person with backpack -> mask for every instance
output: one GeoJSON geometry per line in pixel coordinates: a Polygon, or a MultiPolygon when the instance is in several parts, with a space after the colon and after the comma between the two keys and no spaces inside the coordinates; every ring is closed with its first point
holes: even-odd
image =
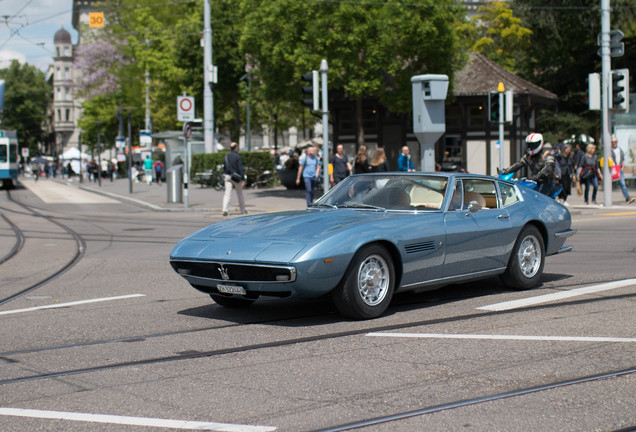
{"type": "Polygon", "coordinates": [[[537,182],[537,191],[549,196],[557,192],[560,185],[557,183],[560,176],[560,168],[556,168],[555,157],[552,151],[552,146],[548,143],[544,143],[542,134],[538,133],[531,133],[526,137],[527,153],[517,162],[512,165],[508,168],[501,171],[503,175],[513,173],[524,167],[528,167],[528,179],[537,182]]]}
{"type": "Polygon", "coordinates": [[[154,164],[155,176],[158,185],[161,185],[163,170],[163,163],[161,160],[157,160],[154,164]]]}

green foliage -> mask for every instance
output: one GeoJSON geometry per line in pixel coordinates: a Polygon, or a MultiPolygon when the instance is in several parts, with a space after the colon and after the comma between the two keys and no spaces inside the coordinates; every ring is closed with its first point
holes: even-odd
{"type": "Polygon", "coordinates": [[[38,151],[38,144],[45,139],[48,120],[46,116],[50,99],[51,90],[46,81],[44,73],[35,67],[28,64],[21,65],[17,60],[13,60],[8,68],[0,70],[0,79],[5,79],[5,92],[4,109],[1,114],[1,129],[16,130],[18,135],[18,140],[21,147],[28,147],[31,155],[36,155],[38,151]]]}
{"type": "Polygon", "coordinates": [[[472,41],[471,50],[482,54],[513,73],[517,71],[520,58],[519,53],[528,48],[532,31],[522,26],[520,18],[516,17],[507,2],[493,1],[485,4],[478,9],[479,14],[471,19],[472,29],[471,35],[472,41]]]}
{"type": "Polygon", "coordinates": [[[411,97],[410,76],[423,73],[445,73],[452,77],[453,65],[457,55],[457,41],[455,26],[461,15],[456,2],[446,0],[436,1],[434,8],[429,0],[412,1],[407,5],[392,3],[316,2],[288,0],[244,0],[242,4],[243,26],[240,47],[249,56],[255,67],[255,73],[262,82],[261,91],[264,99],[287,112],[298,113],[302,106],[300,102],[301,75],[319,67],[322,58],[329,60],[329,89],[341,89],[351,101],[363,96],[374,96],[396,113],[410,111],[411,97]]]}

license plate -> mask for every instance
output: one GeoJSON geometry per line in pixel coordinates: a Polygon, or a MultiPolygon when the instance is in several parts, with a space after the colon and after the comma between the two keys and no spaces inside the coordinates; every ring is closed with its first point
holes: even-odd
{"type": "Polygon", "coordinates": [[[224,285],[219,284],[217,287],[218,291],[222,293],[232,294],[236,294],[245,295],[246,291],[243,287],[234,285],[224,285]]]}

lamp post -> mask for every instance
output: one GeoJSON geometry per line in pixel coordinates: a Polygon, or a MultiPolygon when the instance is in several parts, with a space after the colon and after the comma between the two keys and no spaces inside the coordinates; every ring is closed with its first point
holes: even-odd
{"type": "Polygon", "coordinates": [[[251,95],[251,69],[245,74],[241,77],[240,82],[247,78],[248,86],[248,94],[246,110],[247,123],[246,132],[246,139],[248,152],[251,152],[251,113],[250,109],[251,95]]]}
{"type": "Polygon", "coordinates": [[[102,179],[101,158],[101,154],[102,150],[101,146],[101,142],[100,127],[103,122],[102,121],[98,121],[96,122],[97,126],[97,137],[98,141],[97,145],[98,157],[98,163],[97,172],[98,184],[100,188],[102,185],[102,179]]]}

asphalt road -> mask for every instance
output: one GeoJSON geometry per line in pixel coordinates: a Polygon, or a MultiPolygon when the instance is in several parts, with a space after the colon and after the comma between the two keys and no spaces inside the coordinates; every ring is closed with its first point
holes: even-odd
{"type": "Polygon", "coordinates": [[[348,321],[337,315],[330,301],[260,300],[248,309],[233,310],[219,307],[180,278],[168,265],[169,250],[184,236],[222,217],[216,212],[155,212],[120,202],[73,202],[72,196],[48,204],[25,188],[0,193],[0,258],[11,255],[0,267],[0,322],[0,431],[148,431],[153,430],[298,431],[341,430],[386,431],[619,431],[636,426],[636,210],[597,208],[574,212],[574,252],[548,258],[541,286],[529,291],[507,291],[497,279],[446,287],[436,291],[398,295],[384,317],[368,321],[348,321]]]}

